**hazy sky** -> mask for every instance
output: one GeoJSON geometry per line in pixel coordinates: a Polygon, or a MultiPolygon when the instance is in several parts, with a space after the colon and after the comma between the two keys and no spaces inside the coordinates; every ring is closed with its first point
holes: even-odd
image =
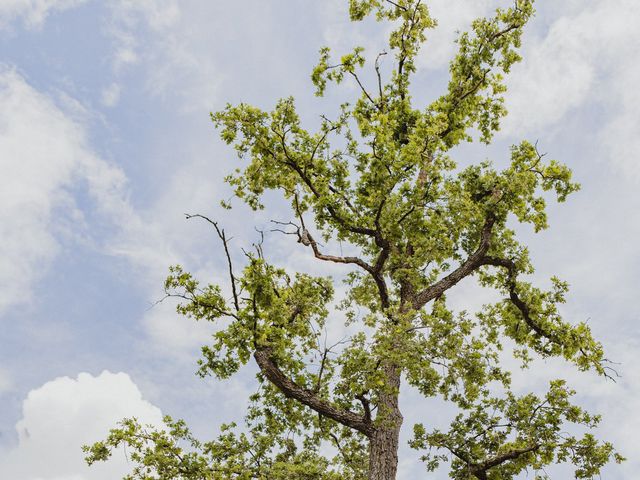
{"type": "MultiPolygon", "coordinates": [[[[273,209],[257,216],[242,206],[225,213],[217,204],[231,195],[221,179],[234,167],[235,154],[218,139],[207,113],[242,100],[269,109],[279,97],[294,95],[304,119],[314,125],[321,113],[333,113],[339,99],[357,92],[349,85],[321,100],[314,98],[309,76],[321,45],[331,45],[340,53],[359,43],[373,58],[385,42],[379,27],[348,23],[345,0],[103,0],[0,0],[0,478],[16,480],[89,480],[118,478],[127,468],[123,455],[108,465],[86,469],[79,445],[100,439],[119,418],[132,415],[157,424],[164,412],[187,420],[202,438],[213,437],[220,422],[240,418],[247,397],[254,389],[252,365],[226,383],[198,379],[194,374],[199,348],[212,328],[178,317],[170,303],[157,304],[168,265],[180,263],[206,281],[224,280],[224,264],[215,237],[205,225],[184,220],[184,213],[203,213],[219,219],[234,238],[235,251],[255,240],[254,225],[265,225],[270,218],[289,220],[277,201],[273,209]]],[[[550,230],[536,235],[523,228],[537,269],[536,278],[543,286],[554,273],[572,285],[564,313],[570,321],[588,321],[622,376],[615,384],[589,374],[578,374],[560,362],[539,362],[516,379],[516,389],[534,390],[556,376],[568,376],[579,393],[578,402],[604,415],[599,435],[613,442],[630,461],[608,467],[602,478],[613,480],[631,479],[640,468],[637,446],[640,442],[639,304],[640,166],[640,3],[636,0],[570,0],[541,2],[523,41],[524,62],[513,69],[507,103],[511,114],[492,147],[464,146],[453,153],[462,163],[490,158],[504,164],[510,143],[538,140],[541,151],[570,165],[583,188],[563,205],[550,207],[550,230]]],[[[442,92],[456,29],[465,29],[473,18],[510,3],[502,0],[439,0],[428,2],[440,24],[421,55],[412,93],[418,106],[442,92]]],[[[331,273],[326,265],[315,265],[301,245],[269,235],[264,248],[275,263],[316,273],[331,273]]],[[[412,420],[429,423],[433,413],[411,393],[403,399],[407,432],[412,420]]],[[[454,298],[460,307],[482,305],[485,293],[466,282],[454,298]]],[[[415,452],[407,452],[401,463],[402,479],[422,478],[415,452]]]]}

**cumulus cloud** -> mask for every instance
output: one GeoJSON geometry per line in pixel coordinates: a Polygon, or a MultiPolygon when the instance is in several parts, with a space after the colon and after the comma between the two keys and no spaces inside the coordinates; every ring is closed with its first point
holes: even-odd
{"type": "Polygon", "coordinates": [[[49,14],[56,10],[61,11],[76,7],[85,2],[87,0],[3,0],[0,4],[0,30],[4,28],[14,20],[21,18],[27,28],[37,28],[41,27],[49,14]]]}
{"type": "Polygon", "coordinates": [[[124,417],[135,417],[144,424],[161,425],[162,419],[161,411],[143,398],[139,389],[126,373],[112,373],[105,371],[97,376],[81,372],[77,378],[60,377],[30,391],[23,403],[23,416],[16,425],[18,444],[11,450],[0,454],[0,471],[2,477],[14,480],[109,480],[122,477],[130,468],[124,451],[116,452],[112,461],[89,468],[84,464],[81,446],[102,439],[115,424],[124,417]]]}

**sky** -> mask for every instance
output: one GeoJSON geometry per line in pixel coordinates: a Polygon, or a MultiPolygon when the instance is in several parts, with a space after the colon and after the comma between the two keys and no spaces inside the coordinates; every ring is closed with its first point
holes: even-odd
{"type": "MultiPolygon", "coordinates": [[[[351,84],[321,100],[314,97],[310,77],[320,47],[327,44],[341,53],[361,44],[373,58],[384,46],[384,32],[374,25],[349,23],[344,0],[246,0],[239,2],[180,0],[0,0],[0,478],[16,480],[97,480],[118,478],[127,471],[127,459],[120,454],[110,463],[87,469],[79,446],[99,439],[122,417],[135,416],[145,423],[159,424],[163,413],[186,419],[199,437],[212,438],[221,422],[238,419],[255,386],[253,365],[225,383],[195,377],[199,346],[206,343],[213,327],[178,317],[171,302],[158,303],[169,265],[180,263],[205,282],[224,282],[225,263],[212,231],[205,224],[185,219],[184,213],[203,213],[219,220],[233,236],[236,251],[255,240],[254,226],[264,226],[271,218],[290,220],[275,197],[268,212],[255,213],[238,204],[230,214],[218,206],[232,195],[222,178],[235,167],[235,154],[219,140],[208,115],[228,103],[248,102],[268,110],[278,98],[294,95],[303,120],[314,126],[320,114],[333,112],[339,99],[357,93],[351,84]]],[[[523,228],[541,284],[554,274],[570,282],[571,292],[562,313],[571,321],[587,321],[621,375],[614,383],[554,361],[535,363],[530,371],[515,375],[516,389],[534,390],[555,376],[568,377],[580,404],[604,415],[598,435],[613,442],[629,461],[606,467],[602,479],[631,479],[640,466],[636,445],[640,442],[640,372],[635,364],[639,350],[640,218],[640,135],[640,61],[640,3],[634,0],[568,0],[542,2],[523,39],[523,59],[508,79],[507,107],[510,113],[492,146],[466,145],[453,152],[462,163],[491,158],[499,164],[507,158],[509,145],[528,138],[550,156],[568,164],[583,187],[564,204],[550,207],[550,229],[536,235],[523,228]]],[[[435,0],[428,3],[439,24],[421,53],[412,92],[417,106],[442,92],[456,31],[466,29],[473,19],[510,3],[502,0],[435,0]]],[[[316,274],[332,274],[326,265],[316,265],[302,246],[268,235],[264,247],[275,263],[316,274]]],[[[410,391],[402,400],[408,432],[411,420],[429,422],[424,404],[410,391]]],[[[482,305],[486,294],[467,281],[453,298],[462,309],[482,305]]],[[[403,448],[399,479],[423,478],[416,453],[403,448]]]]}

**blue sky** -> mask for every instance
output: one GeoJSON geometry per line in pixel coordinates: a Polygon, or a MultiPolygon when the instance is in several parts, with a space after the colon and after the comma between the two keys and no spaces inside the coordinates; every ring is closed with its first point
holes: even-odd
{"type": "MultiPolygon", "coordinates": [[[[322,101],[313,97],[309,76],[320,46],[327,44],[342,52],[359,43],[375,56],[385,41],[379,26],[349,24],[344,0],[209,2],[185,0],[0,0],[0,393],[0,477],[21,480],[113,479],[127,468],[124,458],[92,470],[84,468],[78,445],[98,439],[120,417],[133,415],[157,423],[162,412],[187,419],[202,437],[212,436],[220,422],[239,418],[247,395],[253,390],[252,366],[224,384],[194,377],[196,355],[212,328],[177,317],[170,303],[152,306],[162,295],[162,282],[169,264],[180,263],[207,281],[224,281],[224,264],[211,231],[204,225],[185,220],[183,214],[199,212],[219,219],[234,236],[237,250],[255,240],[253,227],[287,214],[275,203],[271,211],[257,214],[239,206],[230,214],[218,208],[218,201],[231,195],[221,178],[234,167],[234,154],[217,139],[207,113],[243,100],[267,109],[280,97],[294,95],[305,120],[312,123],[355,90],[348,85],[322,101]]],[[[542,151],[569,164],[584,187],[565,204],[550,210],[551,229],[536,235],[524,229],[542,285],[553,273],[570,282],[572,289],[564,314],[574,321],[588,321],[623,374],[616,384],[588,375],[578,375],[560,362],[538,363],[518,381],[521,388],[534,389],[555,376],[567,376],[580,392],[580,403],[603,413],[602,436],[613,441],[630,460],[623,466],[610,466],[602,478],[627,479],[640,465],[634,453],[640,437],[640,375],[635,365],[639,343],[638,308],[640,209],[640,136],[640,61],[640,4],[635,1],[571,0],[541,3],[523,42],[524,62],[513,69],[507,103],[511,114],[492,147],[464,146],[454,153],[463,162],[493,158],[498,164],[507,158],[508,146],[523,139],[539,140],[542,151]]],[[[429,3],[440,24],[421,55],[413,93],[416,100],[433,98],[443,85],[456,30],[508,1],[437,0],[429,3]]],[[[325,274],[331,271],[312,262],[303,248],[269,236],[266,246],[273,260],[288,267],[325,274]]],[[[455,299],[461,307],[482,305],[485,293],[470,283],[462,285],[455,299]]],[[[424,421],[420,400],[411,393],[403,400],[409,419],[424,421]]],[[[420,470],[411,452],[401,464],[402,479],[414,478],[420,470]]]]}

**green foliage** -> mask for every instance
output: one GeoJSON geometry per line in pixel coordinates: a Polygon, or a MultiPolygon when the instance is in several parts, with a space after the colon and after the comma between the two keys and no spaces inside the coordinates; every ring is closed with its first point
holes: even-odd
{"type": "Polygon", "coordinates": [[[595,478],[610,459],[622,461],[609,443],[597,441],[591,432],[600,419],[569,403],[572,393],[561,380],[554,381],[545,397],[517,396],[510,389],[510,372],[501,365],[500,354],[506,338],[525,367],[533,356],[565,358],[583,369],[607,376],[602,346],[593,338],[587,325],[568,323],[559,312],[569,286],[554,276],[550,291],[544,291],[521,278],[533,272],[526,247],[519,242],[511,223],[530,224],[535,232],[547,228],[546,204],[552,191],[560,203],[579,188],[566,165],[547,159],[527,140],[511,147],[509,166],[499,171],[489,161],[459,169],[452,148],[464,141],[490,142],[505,114],[503,77],[520,58],[517,52],[524,27],[533,14],[533,1],[517,0],[512,8],[496,10],[494,17],[474,21],[470,32],[460,34],[446,92],[424,109],[412,107],[409,84],[426,31],[437,26],[426,5],[417,0],[350,0],[348,13],[355,22],[370,15],[394,25],[387,44],[394,56],[394,70],[385,78],[375,58],[376,89],[367,89],[361,77],[368,56],[360,46],[332,63],[329,48],[323,48],[311,78],[321,97],[329,84],[352,80],[361,90],[354,102],[342,104],[334,120],[324,117],[317,133],[303,129],[293,98],[281,99],[270,113],[243,103],[210,115],[223,140],[234,147],[243,165],[227,178],[237,197],[254,209],[261,209],[264,192],[278,190],[291,205],[290,231],[318,260],[351,265],[346,295],[338,304],[348,319],[349,335],[335,346],[323,345],[322,334],[332,310],[333,280],[299,273],[293,276],[264,260],[261,248],[246,257],[245,269],[235,277],[226,237],[213,221],[229,263],[231,294],[216,284],[204,286],[176,265],[165,283],[167,294],[184,300],[177,311],[193,319],[211,321],[218,326],[211,343],[203,347],[199,373],[226,380],[254,357],[260,368],[258,392],[252,396],[245,429],[227,425],[217,440],[203,444],[193,438],[182,422],[165,419],[167,430],[155,430],[127,419],[103,441],[86,448],[89,463],[107,459],[113,449],[125,444],[136,467],[129,478],[342,479],[382,478],[375,473],[376,441],[385,433],[391,455],[402,423],[397,400],[404,381],[427,397],[439,397],[461,409],[448,431],[430,430],[431,412],[414,429],[413,447],[422,450],[428,471],[450,462],[452,479],[507,480],[530,468],[545,478],[543,466],[565,462],[575,465],[575,478],[595,478]],[[475,314],[451,310],[445,294],[468,275],[504,296],[475,314]],[[359,256],[330,256],[314,238],[317,231],[325,239],[349,243],[359,256]]]}
{"type": "Polygon", "coordinates": [[[88,464],[107,460],[112,454],[112,450],[126,444],[130,461],[136,464],[131,474],[123,480],[226,480],[230,479],[245,480],[340,480],[345,477],[339,476],[330,466],[326,460],[311,449],[301,450],[292,442],[274,445],[269,437],[258,436],[251,439],[244,433],[235,433],[235,424],[223,425],[218,439],[208,442],[201,442],[195,439],[182,421],[175,421],[167,416],[163,419],[167,429],[159,429],[141,425],[136,419],[124,419],[118,428],[112,429],[106,440],[84,447],[88,464]]]}
{"type": "MultiPolygon", "coordinates": [[[[429,431],[421,424],[414,425],[414,437],[410,444],[415,448],[429,450],[423,458],[429,470],[435,470],[442,461],[448,460],[448,456],[440,453],[433,454],[431,449],[448,451],[453,457],[451,478],[465,480],[484,471],[488,480],[512,478],[528,468],[536,470],[536,479],[549,479],[543,468],[555,462],[570,461],[576,465],[575,478],[581,479],[597,477],[602,466],[608,462],[613,453],[613,446],[608,443],[598,443],[590,433],[578,438],[563,431],[563,423],[568,422],[582,424],[589,428],[594,428],[600,419],[571,404],[568,399],[576,392],[567,389],[564,381],[553,381],[543,400],[532,394],[518,397],[509,392],[502,398],[485,397],[478,404],[471,406],[455,418],[448,432],[429,431]]],[[[624,460],[616,454],[617,461],[624,460]]]]}

